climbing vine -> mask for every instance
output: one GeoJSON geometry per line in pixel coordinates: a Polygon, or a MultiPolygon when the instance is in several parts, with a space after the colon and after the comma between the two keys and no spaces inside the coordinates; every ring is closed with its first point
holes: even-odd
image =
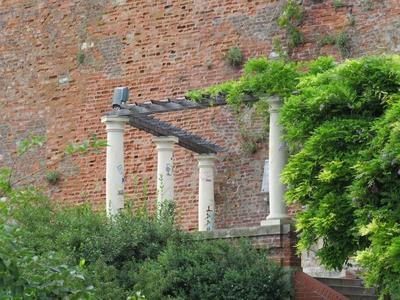
{"type": "Polygon", "coordinates": [[[227,82],[198,91],[191,92],[188,96],[199,101],[223,96],[236,111],[245,105],[263,105],[262,113],[268,118],[266,100],[269,95],[279,95],[283,100],[284,104],[281,110],[281,120],[291,155],[282,176],[283,182],[287,185],[286,200],[289,204],[297,204],[303,208],[296,216],[296,226],[299,236],[298,250],[308,249],[322,238],[323,246],[316,254],[325,266],[339,270],[354,256],[365,272],[364,277],[368,285],[378,285],[380,295],[389,294],[395,299],[400,298],[400,125],[398,119],[400,112],[400,56],[383,56],[379,57],[368,57],[337,64],[331,58],[323,57],[309,63],[300,63],[268,60],[264,58],[258,58],[248,61],[239,80],[227,82]]]}
{"type": "Polygon", "coordinates": [[[285,197],[288,203],[296,203],[305,208],[295,216],[300,239],[298,244],[300,249],[307,249],[319,239],[323,239],[323,246],[316,254],[326,266],[340,270],[350,257],[356,255],[357,260],[364,269],[368,285],[378,284],[381,294],[391,294],[395,300],[400,296],[400,204],[399,198],[400,192],[400,134],[398,116],[400,112],[400,56],[383,57],[368,57],[361,59],[348,61],[316,76],[308,76],[301,78],[298,87],[298,94],[287,98],[281,112],[281,119],[292,154],[282,176],[283,181],[288,185],[288,190],[285,197]]]}

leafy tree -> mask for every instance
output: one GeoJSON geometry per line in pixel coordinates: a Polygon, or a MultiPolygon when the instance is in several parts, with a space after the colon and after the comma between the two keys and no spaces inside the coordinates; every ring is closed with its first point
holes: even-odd
{"type": "Polygon", "coordinates": [[[400,264],[399,230],[400,220],[400,176],[399,167],[400,139],[398,118],[400,110],[400,58],[396,56],[385,56],[381,57],[369,57],[348,61],[323,73],[303,77],[297,87],[298,93],[286,99],[282,111],[282,120],[292,155],[282,175],[283,180],[288,186],[286,197],[288,203],[296,203],[302,205],[303,209],[296,217],[300,249],[307,249],[319,239],[323,239],[323,247],[316,253],[323,263],[330,268],[340,269],[350,256],[357,255],[358,262],[364,267],[366,282],[371,285],[378,284],[382,293],[388,293],[397,298],[400,296],[400,264]]]}

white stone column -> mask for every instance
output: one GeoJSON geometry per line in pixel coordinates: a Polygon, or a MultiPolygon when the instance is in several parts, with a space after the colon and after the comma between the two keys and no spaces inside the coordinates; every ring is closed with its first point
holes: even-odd
{"type": "Polygon", "coordinates": [[[280,176],[283,169],[287,162],[288,154],[287,147],[282,138],[282,127],[278,124],[279,114],[279,110],[282,104],[280,98],[276,96],[269,98],[270,110],[269,146],[269,196],[270,212],[266,219],[261,222],[261,225],[269,225],[289,223],[290,220],[284,200],[285,187],[280,180],[280,176]]]}
{"type": "Polygon", "coordinates": [[[164,201],[174,201],[174,187],[173,164],[173,150],[174,144],[178,142],[178,138],[173,136],[166,136],[164,137],[154,137],[153,140],[156,144],[157,154],[158,159],[157,162],[157,205],[159,209],[164,201]]]}
{"type": "Polygon", "coordinates": [[[197,156],[198,161],[199,175],[199,191],[198,214],[198,231],[210,231],[214,229],[215,206],[214,201],[214,186],[215,164],[216,156],[213,154],[201,154],[197,156]]]}
{"type": "Polygon", "coordinates": [[[106,170],[106,212],[109,217],[116,215],[124,206],[124,143],[123,139],[124,127],[128,121],[128,117],[110,116],[104,116],[101,121],[106,124],[107,138],[106,170]]]}

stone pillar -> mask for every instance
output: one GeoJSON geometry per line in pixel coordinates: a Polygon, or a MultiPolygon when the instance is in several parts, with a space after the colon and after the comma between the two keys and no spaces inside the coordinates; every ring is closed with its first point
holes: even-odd
{"type": "Polygon", "coordinates": [[[106,170],[106,208],[107,216],[111,217],[117,214],[124,206],[124,142],[123,140],[124,126],[128,121],[128,117],[110,116],[104,116],[101,121],[106,124],[107,138],[106,170]]]}
{"type": "Polygon", "coordinates": [[[213,154],[201,154],[197,156],[198,161],[199,175],[199,191],[198,214],[198,231],[210,231],[214,229],[214,218],[215,214],[214,195],[214,184],[215,164],[216,156],[213,154]]]}
{"type": "Polygon", "coordinates": [[[289,223],[290,220],[284,200],[285,186],[281,183],[280,176],[283,169],[287,162],[288,154],[287,148],[285,143],[282,139],[282,127],[278,124],[279,114],[279,110],[282,104],[280,98],[276,96],[269,98],[270,110],[269,146],[269,193],[270,213],[265,220],[261,221],[261,225],[269,225],[289,223]]]}
{"type": "Polygon", "coordinates": [[[164,137],[154,137],[153,140],[156,144],[157,154],[158,159],[157,162],[157,205],[159,209],[164,201],[174,201],[174,187],[173,164],[173,148],[174,144],[178,142],[178,138],[173,136],[166,136],[164,137]]]}

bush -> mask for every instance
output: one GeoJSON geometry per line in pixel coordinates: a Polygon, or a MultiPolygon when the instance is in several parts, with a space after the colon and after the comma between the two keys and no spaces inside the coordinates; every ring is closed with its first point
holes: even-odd
{"type": "Polygon", "coordinates": [[[227,65],[233,67],[233,68],[237,68],[241,66],[243,62],[244,58],[242,53],[240,49],[237,47],[232,47],[226,53],[225,52],[224,59],[227,65]]]}
{"type": "Polygon", "coordinates": [[[189,241],[182,245],[178,245],[170,243],[167,247],[155,261],[148,261],[142,267],[139,274],[136,289],[141,290],[147,298],[155,300],[162,299],[245,299],[249,300],[256,299],[289,299],[290,295],[289,274],[279,267],[267,260],[264,252],[259,253],[246,244],[233,245],[226,241],[189,241]]]}
{"type": "Polygon", "coordinates": [[[6,202],[0,202],[0,224],[11,224],[6,226],[0,226],[0,296],[6,299],[25,297],[59,299],[63,298],[74,299],[143,299],[142,294],[148,299],[163,299],[167,296],[181,297],[181,299],[262,299],[261,295],[268,294],[269,299],[281,299],[289,295],[290,290],[288,274],[266,260],[265,254],[259,253],[245,245],[235,246],[225,242],[195,242],[190,235],[177,230],[169,219],[163,221],[151,217],[145,212],[133,213],[128,209],[112,220],[107,219],[104,213],[95,212],[87,205],[71,207],[63,207],[50,203],[48,199],[32,188],[14,190],[7,187],[6,202]]]}
{"type": "Polygon", "coordinates": [[[11,205],[10,214],[18,225],[21,238],[28,249],[33,249],[36,254],[45,256],[49,253],[56,253],[62,255],[65,259],[65,263],[72,265],[79,263],[83,259],[87,264],[88,277],[95,289],[97,299],[126,299],[131,292],[135,282],[135,275],[140,265],[144,260],[157,258],[158,254],[164,249],[167,241],[178,241],[184,234],[175,229],[171,223],[159,221],[151,218],[145,214],[134,214],[127,210],[113,220],[108,220],[105,214],[93,211],[88,205],[84,205],[72,207],[58,207],[53,205],[44,197],[32,189],[10,193],[9,196],[11,205]]]}
{"type": "Polygon", "coordinates": [[[0,226],[0,299],[90,299],[93,295],[93,287],[86,276],[86,271],[82,260],[78,266],[69,265],[65,263],[65,258],[61,253],[51,252],[39,255],[24,245],[19,229],[16,225],[10,225],[4,224],[0,226]]]}

